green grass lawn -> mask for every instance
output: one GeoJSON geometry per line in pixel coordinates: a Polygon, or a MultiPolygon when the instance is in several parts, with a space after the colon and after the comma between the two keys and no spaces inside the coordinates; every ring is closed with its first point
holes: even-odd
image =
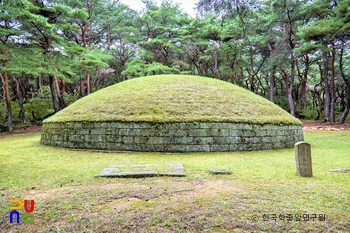
{"type": "Polygon", "coordinates": [[[187,75],[156,75],[132,79],[113,85],[95,92],[79,100],[53,116],[45,120],[44,123],[55,122],[86,121],[110,121],[133,122],[227,122],[255,124],[274,124],[301,125],[300,121],[288,114],[285,110],[265,99],[251,92],[230,83],[211,78],[187,75]]]}
{"type": "Polygon", "coordinates": [[[41,134],[31,134],[0,137],[0,232],[192,232],[350,232],[350,173],[329,173],[331,169],[350,167],[350,132],[305,132],[305,140],[312,145],[312,153],[314,178],[303,178],[296,175],[293,149],[273,150],[254,152],[204,153],[180,154],[82,151],[43,146],[39,142],[41,134]],[[94,175],[113,164],[138,164],[141,163],[158,164],[183,163],[187,177],[157,177],[137,179],[95,178],[94,175]],[[35,200],[35,224],[9,224],[9,203],[10,199],[35,200]],[[210,175],[207,169],[231,169],[234,175],[210,175]],[[298,215],[313,217],[314,215],[326,214],[326,221],[297,219],[298,215]],[[293,214],[293,220],[281,218],[293,214]],[[277,214],[277,221],[273,220],[273,214],[277,214]]]}

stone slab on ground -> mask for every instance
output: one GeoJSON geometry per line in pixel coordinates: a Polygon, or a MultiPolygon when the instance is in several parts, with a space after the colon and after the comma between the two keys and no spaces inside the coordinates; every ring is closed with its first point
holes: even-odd
{"type": "Polygon", "coordinates": [[[350,172],[350,168],[339,168],[341,169],[336,169],[329,171],[332,172],[340,172],[345,173],[350,172]]]}
{"type": "Polygon", "coordinates": [[[124,172],[108,173],[95,175],[95,176],[108,177],[125,177],[136,178],[149,177],[158,176],[158,172],[154,171],[146,171],[142,172],[124,172]]]}
{"type": "Polygon", "coordinates": [[[232,174],[232,172],[230,170],[226,169],[209,169],[208,172],[212,174],[232,174]]]}
{"type": "Polygon", "coordinates": [[[95,177],[126,177],[135,178],[142,177],[165,176],[176,176],[181,177],[185,176],[184,168],[182,164],[170,164],[166,165],[150,164],[123,164],[121,165],[111,165],[110,167],[103,169],[100,173],[95,175],[95,177]]]}

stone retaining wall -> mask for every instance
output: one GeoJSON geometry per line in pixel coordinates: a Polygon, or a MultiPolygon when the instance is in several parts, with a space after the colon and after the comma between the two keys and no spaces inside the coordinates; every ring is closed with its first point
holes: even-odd
{"type": "Polygon", "coordinates": [[[282,148],[289,148],[293,147],[295,142],[303,140],[302,126],[298,125],[257,125],[226,123],[134,123],[112,122],[55,122],[53,123],[44,123],[42,132],[41,143],[46,145],[70,148],[97,149],[117,150],[126,151],[148,151],[171,152],[208,152],[217,151],[256,150],[282,148]]]}

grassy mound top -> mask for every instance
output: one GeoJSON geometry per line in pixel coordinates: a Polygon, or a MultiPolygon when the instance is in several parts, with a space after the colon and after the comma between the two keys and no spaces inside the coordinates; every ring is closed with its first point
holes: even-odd
{"type": "Polygon", "coordinates": [[[241,123],[264,124],[277,124],[300,125],[301,122],[276,105],[261,97],[235,85],[220,80],[196,76],[182,75],[159,75],[138,78],[122,82],[98,91],[79,100],[65,109],[44,121],[44,123],[49,122],[82,121],[112,121],[135,122],[226,122],[241,123]]]}

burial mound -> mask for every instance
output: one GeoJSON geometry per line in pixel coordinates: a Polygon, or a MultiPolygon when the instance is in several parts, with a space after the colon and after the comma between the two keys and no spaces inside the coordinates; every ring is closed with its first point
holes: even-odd
{"type": "Polygon", "coordinates": [[[185,75],[157,75],[131,79],[100,90],[81,99],[44,121],[41,142],[46,145],[70,148],[99,149],[133,151],[184,152],[200,152],[246,150],[255,150],[293,147],[295,142],[303,140],[302,126],[301,122],[273,103],[251,92],[230,83],[210,78],[185,75]]]}

